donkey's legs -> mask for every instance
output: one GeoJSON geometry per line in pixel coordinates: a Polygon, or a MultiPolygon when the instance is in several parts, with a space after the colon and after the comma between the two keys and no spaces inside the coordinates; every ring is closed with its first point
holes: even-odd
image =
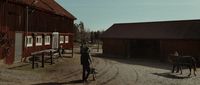
{"type": "Polygon", "coordinates": [[[194,73],[195,77],[196,75],[195,71],[196,72],[194,69],[194,73]]]}
{"type": "Polygon", "coordinates": [[[196,65],[193,66],[194,75],[196,76],[196,72],[195,74],[196,70],[196,65]]]}
{"type": "Polygon", "coordinates": [[[176,73],[178,73],[180,69],[180,66],[178,65],[176,65],[176,73]]]}
{"type": "Polygon", "coordinates": [[[189,67],[189,70],[190,72],[188,76],[190,77],[191,75],[191,66],[187,66],[189,67]]]}
{"type": "Polygon", "coordinates": [[[173,64],[172,73],[174,73],[174,71],[176,66],[177,65],[173,64]]]}
{"type": "Polygon", "coordinates": [[[182,67],[183,66],[179,65],[179,68],[181,72],[180,74],[182,74],[182,67]]]}

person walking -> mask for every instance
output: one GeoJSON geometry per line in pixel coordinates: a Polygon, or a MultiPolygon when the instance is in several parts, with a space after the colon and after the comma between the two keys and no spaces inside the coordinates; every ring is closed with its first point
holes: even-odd
{"type": "Polygon", "coordinates": [[[89,48],[86,43],[83,43],[80,48],[81,58],[81,64],[83,68],[82,78],[83,82],[87,82],[87,78],[89,77],[90,73],[90,65],[92,62],[89,52],[90,52],[89,48]]]}

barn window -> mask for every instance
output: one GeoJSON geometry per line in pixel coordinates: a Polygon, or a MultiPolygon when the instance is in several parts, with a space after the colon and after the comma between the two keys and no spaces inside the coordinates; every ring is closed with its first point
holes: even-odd
{"type": "Polygon", "coordinates": [[[31,36],[26,36],[26,42],[25,40],[26,44],[26,47],[32,47],[33,45],[33,37],[31,36]]]}
{"type": "Polygon", "coordinates": [[[64,43],[64,36],[60,36],[60,43],[64,43]]]}
{"type": "Polygon", "coordinates": [[[49,37],[51,36],[45,36],[45,45],[50,45],[51,38],[49,37]]]}
{"type": "Polygon", "coordinates": [[[36,46],[41,46],[42,44],[42,36],[36,36],[36,46]]]}
{"type": "Polygon", "coordinates": [[[69,36],[65,36],[65,43],[69,43],[69,36]]]}

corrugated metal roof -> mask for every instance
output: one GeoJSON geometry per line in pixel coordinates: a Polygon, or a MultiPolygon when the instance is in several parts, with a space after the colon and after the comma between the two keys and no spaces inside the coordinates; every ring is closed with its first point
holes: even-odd
{"type": "Polygon", "coordinates": [[[27,5],[36,7],[37,8],[45,9],[46,10],[62,16],[65,16],[71,19],[77,19],[75,17],[61,6],[54,0],[9,0],[7,1],[15,2],[27,5]],[[36,2],[34,5],[33,2],[36,1],[36,2]]]}
{"type": "Polygon", "coordinates": [[[130,39],[200,39],[200,20],[183,20],[179,21],[168,21],[154,22],[150,22],[132,23],[121,23],[112,25],[112,26],[101,35],[101,38],[113,38],[130,39]]]}

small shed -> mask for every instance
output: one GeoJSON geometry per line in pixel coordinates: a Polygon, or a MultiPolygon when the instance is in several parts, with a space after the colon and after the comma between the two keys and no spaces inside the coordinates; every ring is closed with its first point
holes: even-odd
{"type": "Polygon", "coordinates": [[[200,56],[200,20],[180,20],[178,21],[166,21],[148,22],[128,23],[120,23],[112,25],[112,26],[103,33],[101,37],[103,41],[103,54],[108,55],[124,57],[141,58],[150,58],[164,60],[166,59],[168,55],[176,51],[177,51],[182,55],[189,55],[197,57],[200,56]]]}

